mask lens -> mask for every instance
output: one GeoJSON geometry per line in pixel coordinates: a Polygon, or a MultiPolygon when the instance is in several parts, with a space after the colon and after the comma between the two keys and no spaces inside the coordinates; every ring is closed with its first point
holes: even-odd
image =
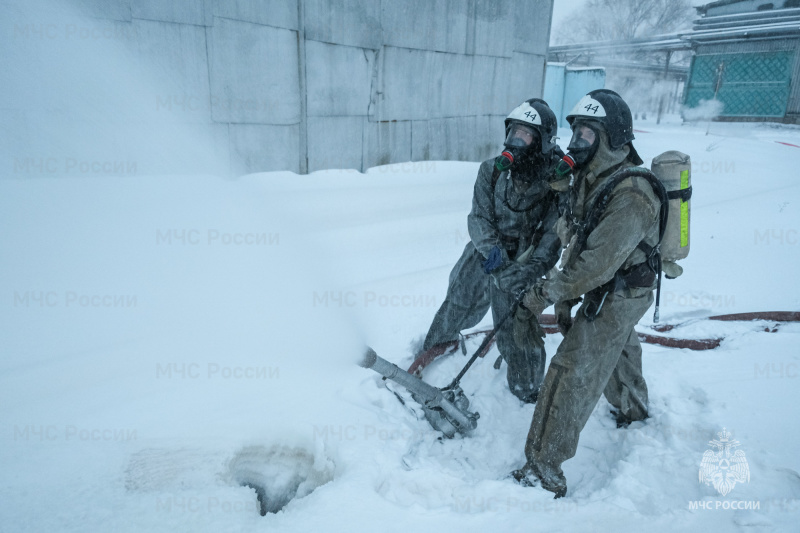
{"type": "Polygon", "coordinates": [[[512,124],[507,138],[505,142],[506,146],[520,147],[521,148],[530,146],[533,144],[534,140],[538,138],[537,132],[533,128],[518,124],[512,124]]]}
{"type": "Polygon", "coordinates": [[[569,145],[571,149],[587,149],[593,146],[596,142],[597,136],[594,130],[585,125],[577,125],[574,130],[572,138],[569,145]]]}

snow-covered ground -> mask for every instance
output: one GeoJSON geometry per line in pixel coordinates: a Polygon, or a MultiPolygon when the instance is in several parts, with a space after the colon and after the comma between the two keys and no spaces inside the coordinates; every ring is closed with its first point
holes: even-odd
{"type": "MultiPolygon", "coordinates": [[[[440,441],[424,420],[415,419],[372,372],[354,365],[366,344],[403,367],[411,363],[411,344],[424,334],[445,293],[449,271],[468,239],[465,225],[478,163],[424,162],[373,168],[366,174],[336,169],[305,176],[276,172],[226,180],[209,176],[0,179],[0,531],[607,531],[614,528],[656,531],[796,531],[800,508],[800,460],[797,453],[800,370],[800,324],[784,324],[775,334],[762,331],[770,324],[694,320],[713,315],[753,311],[799,311],[800,199],[800,127],[720,124],[681,125],[676,120],[660,125],[637,121],[636,146],[644,158],[675,148],[693,156],[692,248],[683,277],[664,283],[662,323],[683,324],[669,334],[691,338],[725,337],[720,349],[698,352],[645,345],[644,364],[651,396],[651,419],[617,430],[602,398],[582,434],[577,456],[565,464],[569,496],[555,502],[545,490],[521,488],[502,477],[524,461],[523,446],[533,410],[508,393],[504,372],[492,369],[497,349],[474,366],[462,383],[481,420],[470,438],[440,441]],[[724,427],[738,440],[749,464],[750,478],[725,496],[697,480],[703,454],[724,427]],[[279,512],[260,517],[255,486],[260,487],[271,510],[288,502],[279,512]]],[[[425,379],[439,386],[449,381],[467,359],[456,354],[426,369],[425,379]]],[[[547,354],[553,355],[561,336],[547,336],[547,354]]],[[[646,332],[653,314],[648,312],[639,327],[646,332]]]]}

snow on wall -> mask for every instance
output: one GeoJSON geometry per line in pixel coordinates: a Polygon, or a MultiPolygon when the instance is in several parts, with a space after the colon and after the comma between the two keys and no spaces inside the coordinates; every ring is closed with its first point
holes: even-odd
{"type": "MultiPolygon", "coordinates": [[[[109,95],[117,129],[110,129],[92,149],[104,146],[108,155],[83,155],[76,135],[64,142],[75,158],[135,159],[140,172],[157,173],[175,165],[166,159],[180,159],[186,170],[237,173],[280,170],[299,172],[333,168],[365,169],[374,165],[430,159],[480,160],[491,156],[502,144],[502,118],[524,99],[542,96],[546,54],[553,0],[177,0],[70,0],[68,4],[85,18],[86,34],[111,33],[113,43],[88,41],[78,44],[96,48],[94,61],[98,76],[105,61],[114,65],[111,75],[156,81],[135,89],[128,83],[109,82],[110,91],[123,84],[136,93],[137,109],[117,95],[109,95]],[[205,137],[190,155],[168,147],[152,150],[153,137],[169,138],[168,130],[183,128],[205,137]],[[146,128],[124,133],[126,121],[150,124],[155,136],[146,128]],[[110,50],[115,47],[124,49],[125,60],[110,50]],[[131,142],[131,137],[146,138],[139,146],[131,142]],[[126,145],[124,157],[112,147],[126,145]],[[168,119],[169,128],[157,123],[168,119]]],[[[33,112],[24,106],[7,111],[5,120],[15,131],[37,135],[40,129],[29,125],[33,112]]],[[[75,98],[63,97],[57,120],[76,123],[82,121],[83,110],[75,107],[75,98]]],[[[54,0],[35,0],[50,7],[60,4],[54,0]]],[[[58,42],[43,42],[42,46],[59,46],[58,42]]],[[[93,89],[91,80],[80,80],[93,89]]],[[[50,132],[59,129],[49,122],[50,132]]]]}

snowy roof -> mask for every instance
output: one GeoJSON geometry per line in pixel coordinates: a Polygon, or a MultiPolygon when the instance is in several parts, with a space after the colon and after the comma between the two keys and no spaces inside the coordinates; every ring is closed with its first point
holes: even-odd
{"type": "Polygon", "coordinates": [[[681,35],[683,39],[706,41],[710,39],[729,39],[742,38],[784,36],[796,34],[800,28],[800,7],[774,10],[727,14],[703,17],[695,21],[692,32],[681,35]]]}
{"type": "Polygon", "coordinates": [[[549,53],[588,53],[619,52],[631,50],[654,50],[663,51],[688,49],[696,42],[707,42],[711,40],[760,39],[782,37],[800,37],[800,8],[792,8],[768,11],[721,15],[701,18],[696,21],[692,30],[679,33],[627,40],[590,42],[549,47],[549,53]]]}
{"type": "Polygon", "coordinates": [[[568,67],[568,70],[573,71],[604,71],[606,67],[596,66],[586,66],[584,67],[568,67]]]}
{"type": "Polygon", "coordinates": [[[750,0],[719,0],[699,6],[694,7],[699,13],[704,15],[709,9],[725,6],[750,0]]]}
{"type": "Polygon", "coordinates": [[[627,49],[656,49],[660,50],[675,49],[684,49],[688,47],[687,43],[680,39],[680,34],[673,34],[626,40],[601,41],[552,46],[547,50],[551,53],[568,52],[598,52],[621,51],[627,49]]]}
{"type": "Polygon", "coordinates": [[[695,7],[700,16],[712,16],[753,13],[769,13],[786,8],[796,7],[798,5],[797,0],[720,0],[695,7]]]}
{"type": "Polygon", "coordinates": [[[800,8],[789,8],[770,11],[762,11],[719,15],[703,17],[694,21],[693,26],[694,29],[707,29],[713,27],[730,27],[741,26],[749,24],[786,22],[791,21],[800,21],[800,8]]]}
{"type": "Polygon", "coordinates": [[[739,24],[733,25],[729,24],[711,25],[707,27],[700,26],[696,26],[692,32],[686,33],[681,35],[682,39],[690,40],[705,41],[712,39],[723,39],[742,38],[796,35],[800,34],[800,16],[789,20],[781,21],[773,21],[766,23],[763,21],[756,21],[763,23],[747,24],[739,24]]]}

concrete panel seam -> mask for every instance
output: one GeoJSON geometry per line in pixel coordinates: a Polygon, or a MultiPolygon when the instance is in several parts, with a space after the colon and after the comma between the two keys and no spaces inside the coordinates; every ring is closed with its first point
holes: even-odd
{"type": "Polygon", "coordinates": [[[546,56],[552,34],[552,20],[555,0],[550,0],[549,5],[550,8],[547,19],[551,22],[547,26],[547,36],[545,52],[545,56],[546,56]]]}
{"type": "Polygon", "coordinates": [[[467,10],[467,25],[466,32],[465,55],[474,55],[476,44],[475,46],[477,27],[477,23],[476,19],[477,9],[476,0],[469,0],[467,10]]]}
{"type": "MultiPolygon", "coordinates": [[[[447,119],[472,118],[499,117],[505,117],[505,115],[489,114],[480,114],[478,115],[451,115],[439,116],[431,118],[417,119],[375,120],[370,120],[368,121],[374,124],[389,123],[400,123],[423,122],[427,122],[443,120],[447,119]]],[[[362,116],[360,115],[347,115],[345,116],[340,116],[337,118],[344,118],[352,116],[362,116]]]]}
{"type": "MultiPolygon", "coordinates": [[[[482,57],[494,59],[503,59],[510,60],[514,56],[496,55],[492,55],[476,53],[466,53],[452,52],[422,48],[412,48],[404,46],[388,45],[383,45],[382,48],[389,48],[401,50],[406,50],[418,52],[427,52],[433,54],[440,54],[452,56],[473,57],[482,57]]],[[[522,53],[533,56],[546,57],[546,55],[538,54],[532,54],[525,52],[513,52],[516,53],[522,53]]],[[[337,45],[338,46],[347,46],[345,45],[337,45]]]]}
{"type": "MultiPolygon", "coordinates": [[[[522,51],[514,50],[514,54],[526,55],[527,56],[544,58],[546,62],[547,55],[545,54],[536,54],[528,52],[522,51]]],[[[487,56],[490,57],[506,57],[504,56],[487,56]]]]}
{"type": "Polygon", "coordinates": [[[324,40],[320,39],[311,38],[307,38],[304,40],[314,42],[336,46],[340,46],[352,48],[360,48],[358,49],[377,51],[383,46],[377,48],[373,48],[361,46],[347,44],[343,44],[338,42],[324,40]]]}
{"type": "Polygon", "coordinates": [[[305,2],[302,0],[298,0],[298,26],[297,35],[298,57],[299,87],[300,93],[299,150],[299,174],[308,174],[308,128],[307,119],[308,117],[306,55],[305,39],[305,2]]]}
{"type": "Polygon", "coordinates": [[[375,58],[371,75],[370,80],[371,85],[370,90],[370,100],[368,104],[367,115],[369,117],[374,117],[378,106],[378,100],[385,94],[381,90],[383,82],[383,59],[385,55],[381,52],[385,49],[385,45],[375,52],[375,58]]]}
{"type": "Polygon", "coordinates": [[[359,172],[364,173],[365,169],[365,153],[367,145],[368,140],[367,138],[369,133],[368,128],[364,127],[363,122],[361,131],[362,135],[361,142],[361,159],[359,168],[359,172]]]}
{"type": "Polygon", "coordinates": [[[172,24],[182,26],[187,26],[201,28],[208,28],[209,26],[201,24],[195,24],[182,22],[168,21],[152,18],[132,17],[131,22],[138,21],[156,22],[166,24],[172,24]]]}
{"type": "MultiPolygon", "coordinates": [[[[217,19],[222,19],[233,22],[248,24],[264,27],[283,30],[287,31],[298,32],[298,29],[292,28],[267,24],[245,20],[237,19],[229,17],[215,15],[212,17],[216,20],[217,19]]],[[[216,24],[212,24],[212,28],[213,26],[216,24]]],[[[203,27],[209,27],[208,25],[203,27]]]]}
{"type": "MultiPolygon", "coordinates": [[[[206,51],[206,62],[208,77],[209,96],[208,105],[210,112],[211,123],[215,123],[214,116],[213,118],[212,103],[213,99],[212,94],[211,50],[210,49],[212,37],[209,33],[212,29],[207,26],[204,28],[206,51]]],[[[229,155],[229,167],[233,173],[232,164],[232,157],[229,155]]],[[[230,140],[230,125],[228,122],[228,137],[230,140]]],[[[230,146],[229,148],[229,153],[230,155],[230,146]]]]}
{"type": "Polygon", "coordinates": [[[234,176],[235,172],[233,157],[235,147],[231,144],[233,143],[233,138],[231,134],[231,124],[227,122],[226,127],[226,133],[228,141],[228,169],[229,175],[234,176]]]}
{"type": "MultiPolygon", "coordinates": [[[[317,114],[308,114],[307,117],[320,118],[341,118],[368,117],[368,115],[362,114],[327,114],[323,115],[317,114]]],[[[407,120],[392,120],[390,121],[369,121],[374,123],[389,122],[403,122],[407,120]]]]}

